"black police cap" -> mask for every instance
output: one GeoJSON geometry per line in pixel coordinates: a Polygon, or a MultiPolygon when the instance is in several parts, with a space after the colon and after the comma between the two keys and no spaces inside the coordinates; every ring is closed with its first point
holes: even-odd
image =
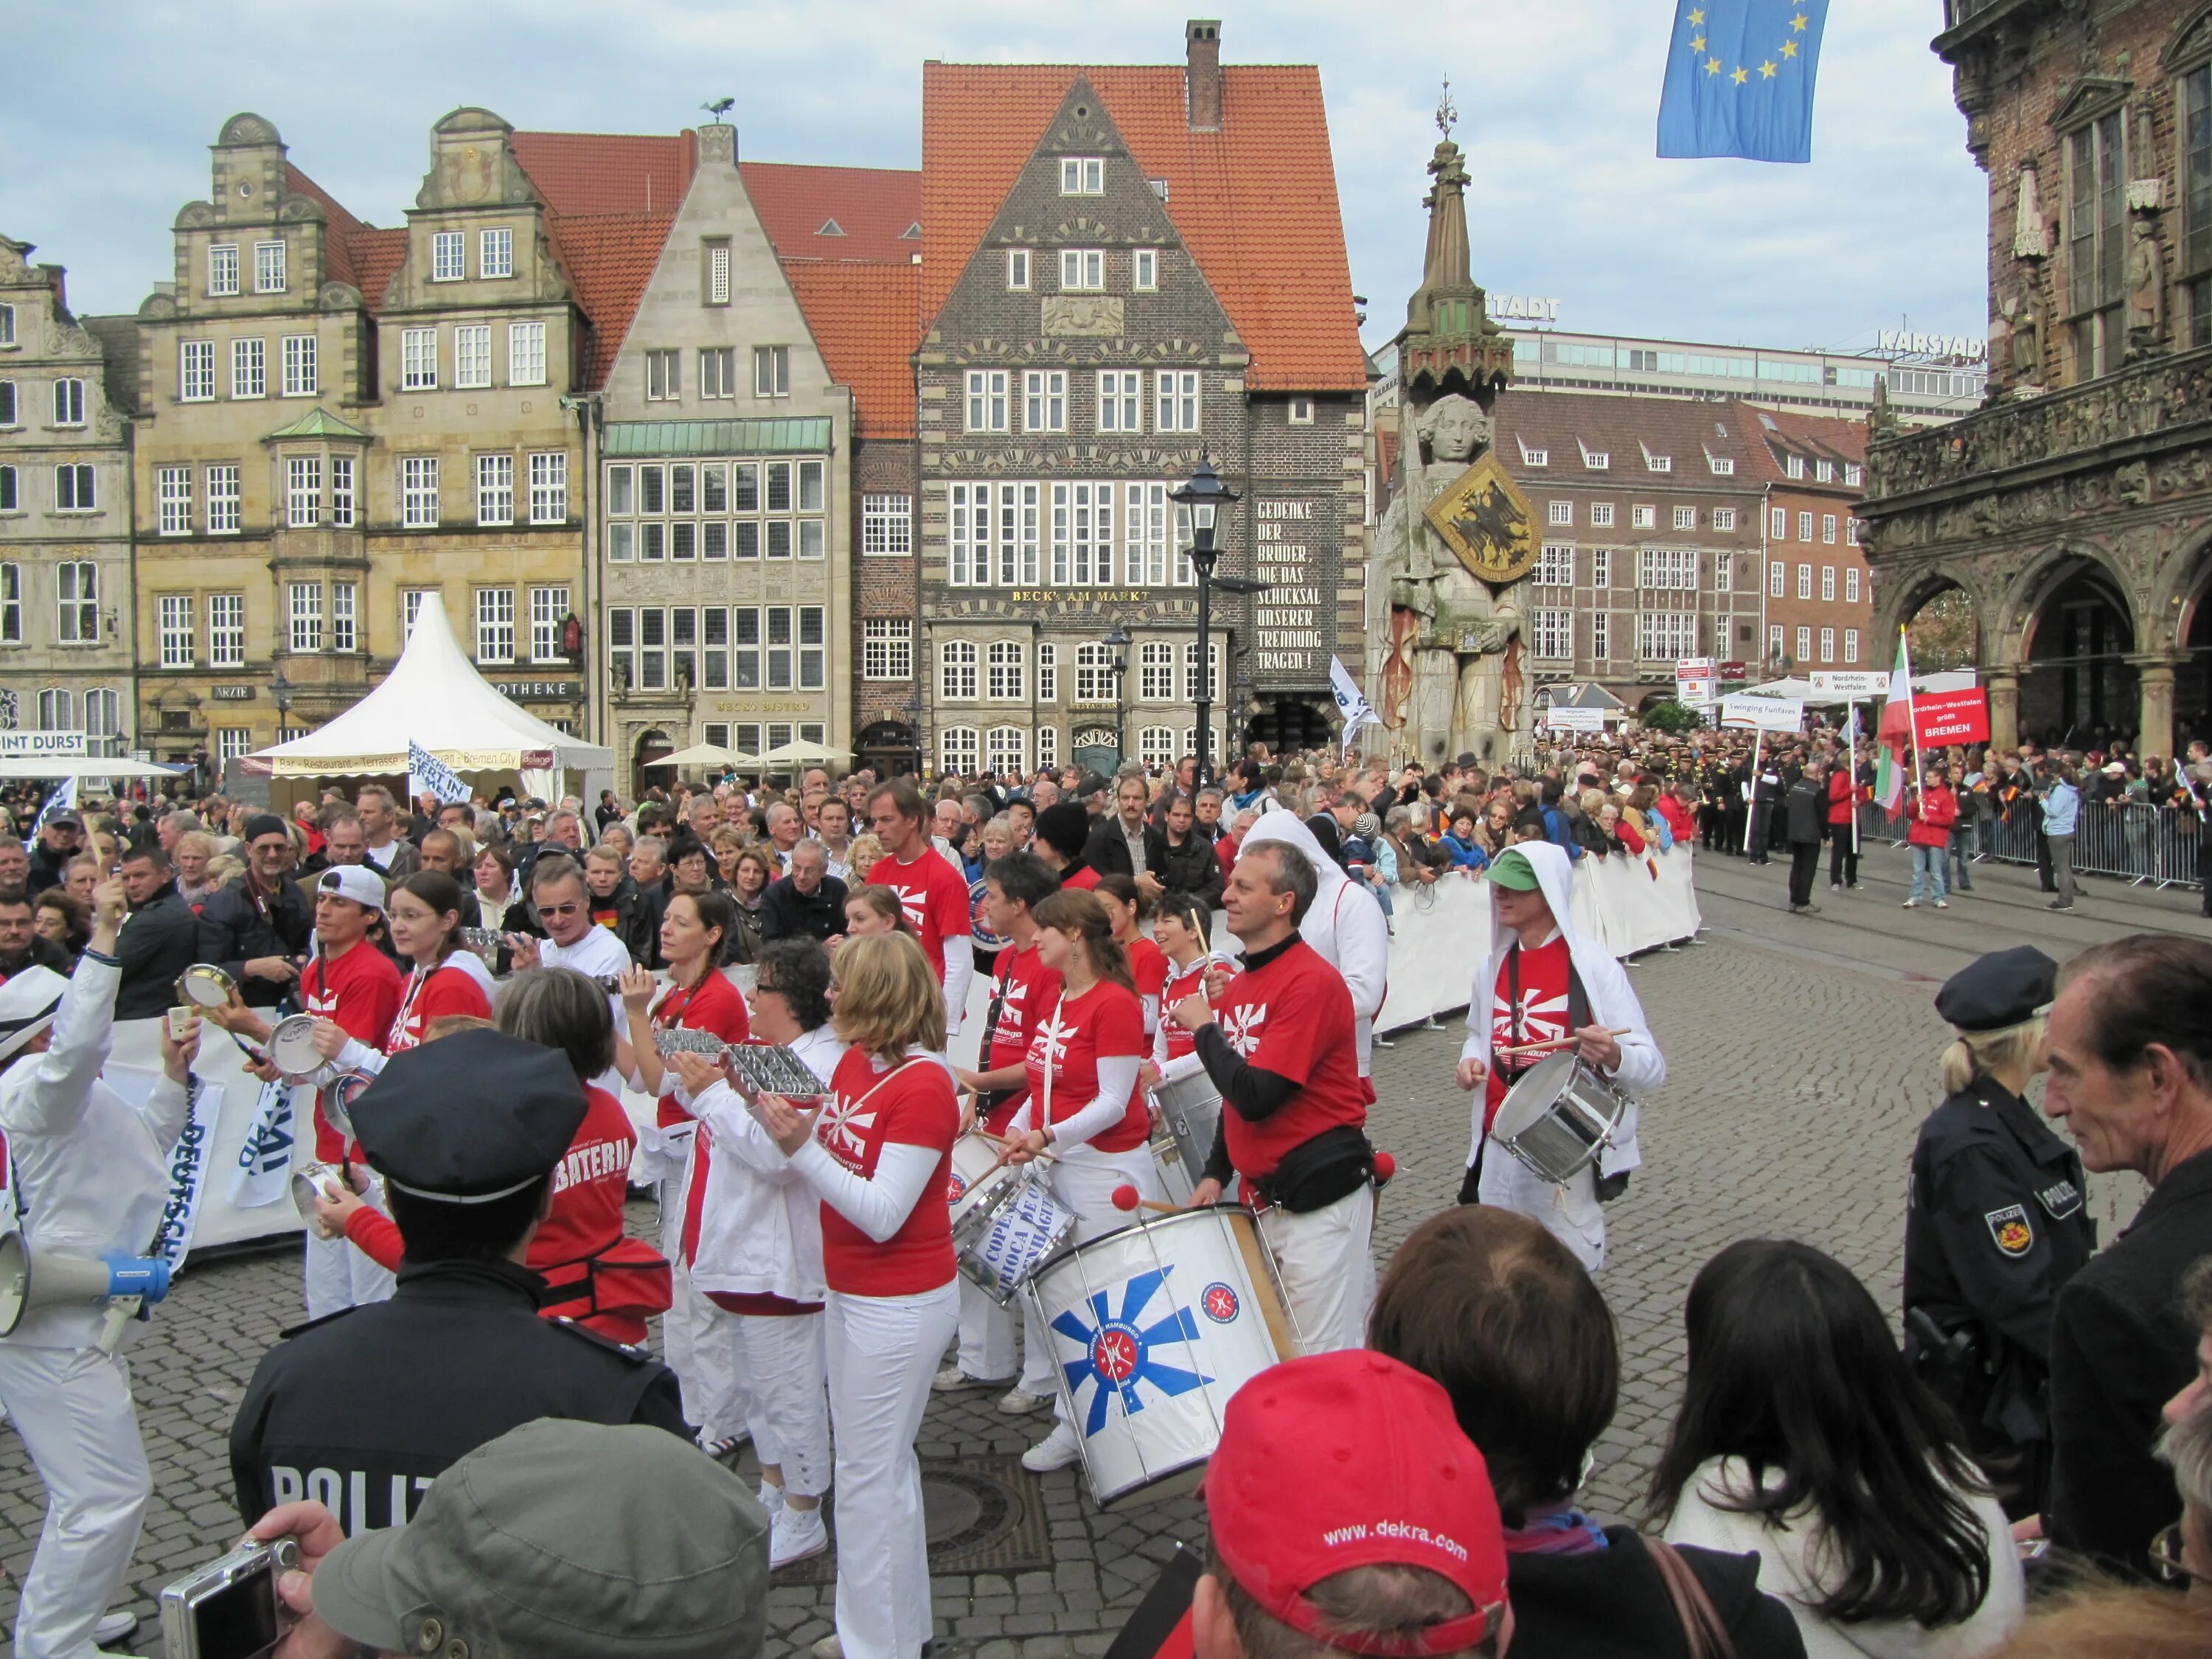
{"type": "Polygon", "coordinates": [[[368,1162],[392,1186],[417,1199],[461,1204],[485,1202],[518,1192],[550,1175],[573,1142],[586,1110],[583,1089],[562,1052],[490,1030],[470,1029],[395,1055],[350,1108],[351,1121],[368,1162]]]}
{"type": "Polygon", "coordinates": [[[1953,975],[1940,989],[1934,1002],[1937,1013],[1956,1029],[1969,1032],[2002,1030],[2024,1023],[2049,1005],[2054,998],[2057,964],[2049,956],[2032,946],[2020,946],[1984,955],[1953,975]]]}

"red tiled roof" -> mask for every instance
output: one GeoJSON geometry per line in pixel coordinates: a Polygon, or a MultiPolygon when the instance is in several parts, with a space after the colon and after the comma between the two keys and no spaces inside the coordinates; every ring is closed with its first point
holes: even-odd
{"type": "Polygon", "coordinates": [[[803,261],[785,264],[785,271],[832,376],[855,393],[855,434],[863,438],[913,438],[916,432],[916,397],[911,361],[920,334],[917,267],[908,264],[803,261]]]}
{"type": "Polygon", "coordinates": [[[908,263],[922,250],[921,239],[906,234],[921,218],[921,183],[919,171],[741,161],[739,173],[757,215],[781,260],[820,259],[908,263]],[[821,235],[824,224],[833,220],[844,234],[821,235]]]}
{"type": "Polygon", "coordinates": [[[692,132],[672,136],[515,131],[509,137],[513,152],[549,206],[560,215],[671,214],[679,206],[696,167],[696,145],[692,132]]]}
{"type": "Polygon", "coordinates": [[[1224,67],[1221,131],[1188,130],[1183,67],[960,64],[931,61],[924,64],[922,313],[933,318],[943,305],[1075,79],[1086,77],[1143,173],[1169,184],[1167,211],[1253,357],[1247,385],[1260,391],[1360,391],[1366,386],[1366,359],[1359,341],[1319,72],[1313,65],[1224,67]]]}
{"type": "Polygon", "coordinates": [[[1496,452],[1500,463],[1532,494],[1548,485],[1576,484],[1605,489],[1758,494],[1764,487],[1745,462],[1761,447],[1752,434],[1759,410],[1729,402],[1566,392],[1511,386],[1500,393],[1493,410],[1496,452]],[[1527,464],[1522,448],[1547,451],[1546,464],[1540,470],[1527,464]],[[1645,460],[1645,452],[1672,460],[1667,472],[1654,472],[1645,460]],[[1731,473],[1716,474],[1707,458],[1734,461],[1731,473]],[[1588,465],[1584,452],[1608,458],[1602,468],[1588,465]]]}
{"type": "Polygon", "coordinates": [[[562,264],[570,276],[577,302],[592,323],[592,356],[585,369],[586,387],[603,386],[645,290],[650,282],[675,216],[672,210],[653,215],[620,214],[559,216],[552,222],[562,264]]]}
{"type": "Polygon", "coordinates": [[[404,258],[407,234],[404,228],[379,228],[360,221],[297,166],[287,162],[288,188],[293,192],[307,196],[322,206],[325,214],[325,277],[358,287],[372,314],[380,309],[385,286],[404,258]]]}
{"type": "MultiPolygon", "coordinates": [[[[1820,486],[1808,468],[1806,477],[1790,478],[1783,457],[1791,452],[1814,460],[1828,459],[1842,463],[1863,464],[1866,456],[1867,430],[1863,422],[1755,406],[1739,401],[1736,405],[1742,430],[1753,441],[1749,444],[1751,471],[1762,481],[1787,487],[1843,489],[1840,469],[1830,485],[1820,486]]],[[[1862,486],[1849,486],[1849,494],[1861,494],[1862,486]]]]}

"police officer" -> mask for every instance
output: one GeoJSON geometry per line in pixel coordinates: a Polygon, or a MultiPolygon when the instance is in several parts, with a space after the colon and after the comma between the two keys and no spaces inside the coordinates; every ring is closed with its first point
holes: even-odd
{"type": "Polygon", "coordinates": [[[2021,1097],[2030,1079],[2043,1068],[2043,1013],[2053,998],[2057,964],[2034,947],[2018,947],[1984,956],[1944,983],[1935,1006],[1958,1034],[1942,1060],[1946,1100],[1923,1124],[1912,1159],[1903,1273],[1907,1350],[1922,1376],[1959,1412],[1977,1453],[1996,1462],[1990,1472],[2014,1519],[2039,1511],[2048,1473],[2050,1430],[2046,1395],[2053,1306],[2060,1290],[2096,1248],[2079,1157],[2021,1097]]]}
{"type": "Polygon", "coordinates": [[[238,1505],[250,1522],[273,1505],[309,1498],[337,1513],[349,1533],[404,1523],[433,1478],[466,1453],[518,1425],[543,1417],[655,1426],[689,1438],[675,1376],[647,1353],[537,1313],[544,1282],[523,1266],[530,1239],[549,1210],[553,1176],[586,1113],[582,1088],[562,1053],[488,1030],[469,1030],[395,1056],[350,1108],[354,1133],[370,1165],[381,1174],[405,1252],[394,1296],[295,1328],[262,1358],[231,1429],[231,1456],[238,1505]]]}

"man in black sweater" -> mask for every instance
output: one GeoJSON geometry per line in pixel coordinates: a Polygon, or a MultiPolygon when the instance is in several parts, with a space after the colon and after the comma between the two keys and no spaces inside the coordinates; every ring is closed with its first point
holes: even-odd
{"type": "Polygon", "coordinates": [[[198,960],[198,921],[179,891],[167,856],[157,846],[131,848],[124,857],[121,872],[131,908],[118,935],[118,954],[121,966],[113,1016],[118,1021],[158,1017],[176,1002],[174,986],[177,978],[198,960]]]}
{"type": "Polygon", "coordinates": [[[1791,914],[1817,914],[1820,908],[1811,902],[1826,811],[1826,792],[1823,763],[1808,760],[1784,797],[1787,838],[1791,855],[1788,891],[1791,914]]]}
{"type": "Polygon", "coordinates": [[[827,873],[828,852],[820,842],[810,839],[799,842],[791,851],[790,872],[770,883],[763,899],[762,937],[769,940],[796,937],[822,941],[845,931],[844,904],[848,893],[845,884],[827,873]]]}

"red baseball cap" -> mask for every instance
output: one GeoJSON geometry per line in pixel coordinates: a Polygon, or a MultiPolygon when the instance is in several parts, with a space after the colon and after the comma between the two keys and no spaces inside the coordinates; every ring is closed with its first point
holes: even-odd
{"type": "Polygon", "coordinates": [[[1443,1388],[1425,1375],[1373,1351],[1349,1350],[1284,1362],[1255,1376],[1232,1396],[1203,1487],[1217,1553],[1228,1574],[1266,1613],[1319,1643],[1357,1655],[1409,1656],[1452,1653],[1478,1645],[1497,1630],[1505,1611],[1507,1573],[1499,1512],[1483,1458],[1459,1426],[1443,1388]],[[1425,1567],[1465,1591],[1476,1611],[1405,1638],[1348,1637],[1333,1631],[1306,1595],[1317,1582],[1355,1567],[1382,1565],[1425,1567]]]}

